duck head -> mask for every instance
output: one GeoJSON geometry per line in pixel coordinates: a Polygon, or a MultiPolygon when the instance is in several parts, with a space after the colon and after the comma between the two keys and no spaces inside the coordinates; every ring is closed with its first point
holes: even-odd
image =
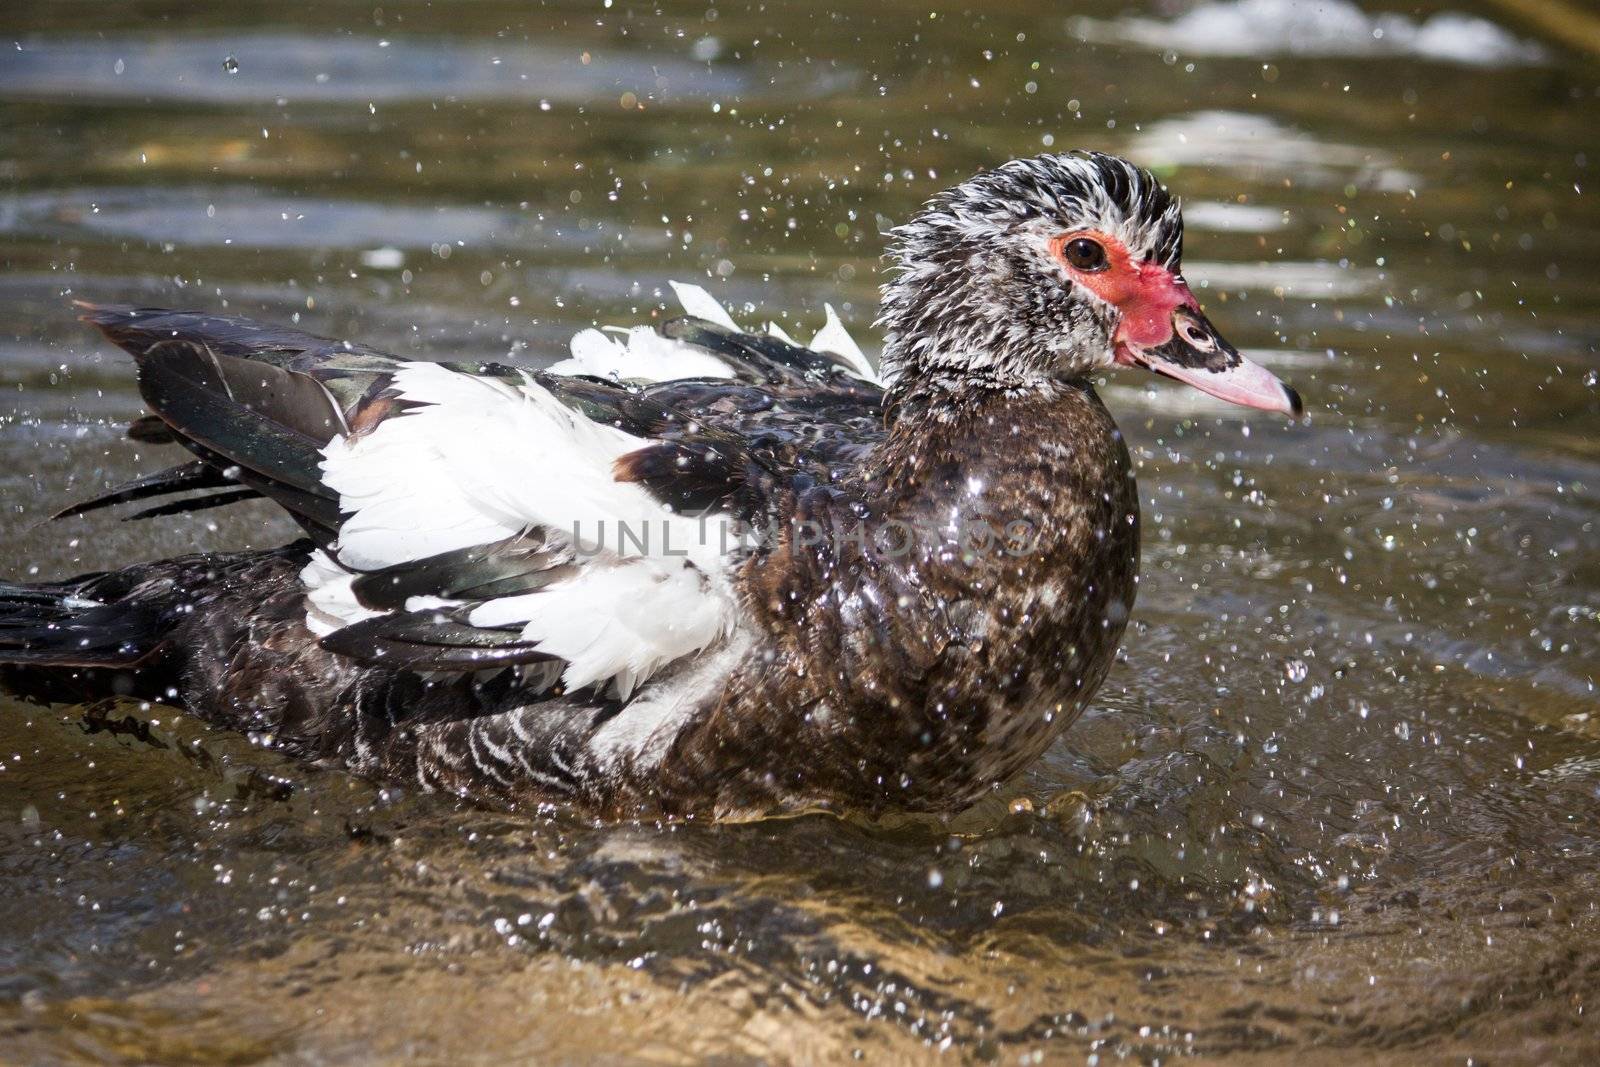
{"type": "Polygon", "coordinates": [[[1206,318],[1181,274],[1182,220],[1179,203],[1150,173],[1112,155],[1079,152],[1014,160],[935,196],[913,220],[891,232],[892,277],[884,286],[879,324],[885,331],[884,374],[901,388],[930,383],[1022,389],[1048,379],[1084,377],[1116,366],[1140,367],[1181,381],[1209,394],[1244,406],[1299,415],[1302,403],[1294,391],[1227,343],[1206,318]]]}

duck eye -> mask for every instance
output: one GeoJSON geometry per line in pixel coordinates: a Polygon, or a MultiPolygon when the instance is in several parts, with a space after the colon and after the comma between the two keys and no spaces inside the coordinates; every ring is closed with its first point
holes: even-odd
{"type": "Polygon", "coordinates": [[[1063,252],[1065,260],[1074,269],[1085,272],[1095,272],[1105,270],[1108,266],[1107,256],[1103,245],[1089,238],[1079,237],[1066,242],[1063,252]]]}

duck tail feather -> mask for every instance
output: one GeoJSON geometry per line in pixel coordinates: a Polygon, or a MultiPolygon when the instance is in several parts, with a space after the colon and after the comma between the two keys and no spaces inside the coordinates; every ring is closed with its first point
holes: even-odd
{"type": "Polygon", "coordinates": [[[214,489],[236,485],[220,471],[199,460],[194,460],[119,484],[96,496],[59,510],[50,518],[61,519],[84,514],[119,504],[195,490],[214,489]]]}
{"type": "Polygon", "coordinates": [[[172,622],[152,605],[135,598],[108,600],[96,596],[98,586],[111,575],[93,574],[63,582],[38,584],[0,583],[0,664],[40,667],[133,668],[148,660],[163,644],[172,622]]]}

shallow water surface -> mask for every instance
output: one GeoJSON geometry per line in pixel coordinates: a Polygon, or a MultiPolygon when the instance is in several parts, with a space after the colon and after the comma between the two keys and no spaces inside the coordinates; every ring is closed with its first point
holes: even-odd
{"type": "Polygon", "coordinates": [[[53,576],[202,547],[275,544],[291,531],[264,506],[137,523],[43,520],[58,505],[171,458],[120,437],[139,405],[128,363],[72,319],[70,298],[238,311],[421,356],[553,362],[577,327],[667,314],[668,278],[703,282],[747,320],[815,329],[829,300],[870,347],[880,229],[974,169],[1051,147],[1107,148],[1152,166],[1186,198],[1188,276],[1229,338],[1301,389],[1311,414],[1297,426],[1124,374],[1103,389],[1136,451],[1146,532],[1141,593],[1123,656],[1089,714],[1026,776],[955,821],[808,818],[739,825],[596,827],[572,818],[494,813],[295,764],[161,707],[0,708],[0,1062],[766,1062],[871,1061],[1152,1062],[1192,1056],[1235,1062],[1594,1062],[1600,1055],[1600,693],[1600,213],[1590,186],[1600,65],[1507,13],[1515,5],[1181,4],[790,5],[616,2],[272,5],[246,0],[201,15],[153,2],[10,5],[0,15],[0,523],[6,576],[53,576]]]}

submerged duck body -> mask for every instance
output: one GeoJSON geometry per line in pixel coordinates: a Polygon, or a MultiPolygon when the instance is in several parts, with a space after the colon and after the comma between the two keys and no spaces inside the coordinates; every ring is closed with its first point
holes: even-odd
{"type": "Polygon", "coordinates": [[[749,816],[797,810],[958,810],[1028,765],[1077,717],[1107,673],[1135,599],[1139,509],[1127,449],[1088,378],[1116,363],[1147,366],[1233,401],[1290,413],[1298,398],[1216,336],[1177,273],[1182,231],[1176,203],[1146,172],[1106,155],[1079,154],[1015,161],[942,194],[894,236],[895,275],[884,287],[882,379],[833,318],[810,347],[740,328],[701,290],[679,288],[690,316],[616,339],[587,330],[551,370],[408,362],[366,348],[226,317],[97,306],[84,316],[134,355],[150,412],[134,432],[183,444],[195,459],[113,490],[68,512],[155,498],[161,515],[265,495],[295,518],[307,536],[278,550],[160,561],[46,585],[0,586],[0,680],[27,697],[74,700],[117,693],[174,703],[300,756],[471,797],[520,805],[569,804],[613,817],[749,816]]]}

